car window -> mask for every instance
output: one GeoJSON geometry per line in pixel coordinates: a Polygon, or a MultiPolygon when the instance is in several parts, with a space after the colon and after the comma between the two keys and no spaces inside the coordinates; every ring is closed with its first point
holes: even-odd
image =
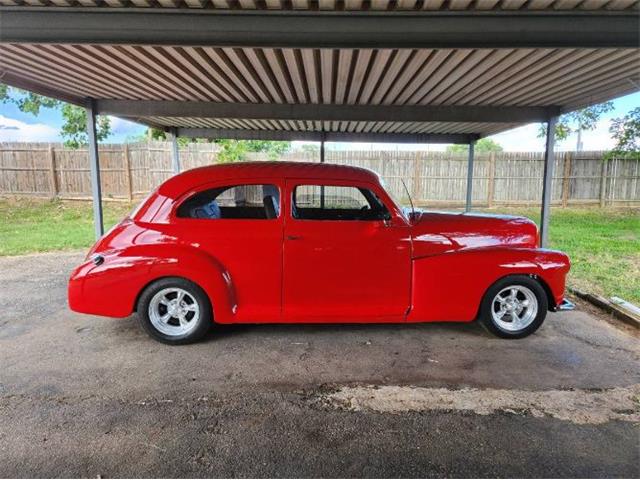
{"type": "Polygon", "coordinates": [[[215,219],[274,219],[279,216],[280,208],[280,196],[278,187],[270,184],[255,185],[251,184],[218,187],[202,191],[189,198],[181,204],[177,211],[177,217],[217,220],[215,219]]]}
{"type": "Polygon", "coordinates": [[[293,198],[292,216],[297,219],[308,220],[343,220],[356,221],[381,220],[388,217],[388,211],[375,193],[368,189],[360,187],[327,185],[300,185],[295,188],[293,198]]]}

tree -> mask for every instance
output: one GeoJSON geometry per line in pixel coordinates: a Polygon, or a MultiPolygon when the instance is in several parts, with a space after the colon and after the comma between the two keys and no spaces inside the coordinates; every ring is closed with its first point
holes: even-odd
{"type": "Polygon", "coordinates": [[[317,143],[306,143],[301,146],[302,151],[306,153],[313,154],[319,154],[321,149],[320,145],[317,143]]]}
{"type": "MultiPolygon", "coordinates": [[[[78,148],[87,144],[86,109],[30,92],[10,87],[4,84],[0,84],[0,102],[5,104],[12,103],[22,112],[38,116],[42,108],[61,109],[61,113],[64,120],[60,133],[64,140],[65,147],[78,148]]],[[[96,123],[96,136],[98,141],[104,141],[111,133],[110,118],[98,115],[96,123]]]]}
{"type": "MultiPolygon", "coordinates": [[[[497,152],[502,152],[503,148],[500,144],[493,140],[488,138],[482,138],[476,142],[474,148],[474,152],[478,153],[497,152]]],[[[455,145],[451,145],[447,147],[446,151],[453,153],[462,153],[468,151],[468,146],[463,144],[457,144],[455,145]]]]}
{"type": "Polygon", "coordinates": [[[243,141],[228,139],[222,139],[214,141],[219,148],[217,155],[218,162],[227,163],[241,161],[244,159],[248,150],[245,142],[243,141]]]}
{"type": "Polygon", "coordinates": [[[640,107],[637,107],[622,117],[613,119],[609,130],[616,144],[610,155],[621,156],[630,156],[634,158],[640,157],[640,107]]]}
{"type": "Polygon", "coordinates": [[[245,159],[248,152],[265,152],[270,160],[276,160],[284,153],[289,150],[291,144],[287,141],[271,141],[249,140],[241,140],[222,139],[214,141],[220,148],[218,155],[218,160],[223,163],[241,161],[245,159]]]}
{"type": "MultiPolygon", "coordinates": [[[[248,152],[266,152],[270,160],[276,160],[284,153],[290,149],[291,142],[285,141],[240,140],[224,139],[217,139],[212,141],[217,144],[219,149],[217,156],[219,162],[226,163],[241,161],[245,159],[248,152]]],[[[166,140],[166,135],[164,131],[152,128],[150,131],[151,138],[158,140],[166,140]]],[[[200,140],[181,137],[177,139],[182,146],[200,140]]]]}
{"type": "MultiPolygon", "coordinates": [[[[61,129],[61,136],[65,139],[64,143],[67,147],[76,149],[87,145],[88,141],[87,124],[87,113],[85,109],[65,102],[62,106],[62,115],[65,121],[61,129]]],[[[105,140],[111,133],[109,116],[98,116],[96,119],[96,137],[99,142],[105,140]]]]}
{"type": "Polygon", "coordinates": [[[241,142],[246,142],[246,147],[249,152],[266,152],[270,160],[276,160],[289,150],[291,146],[291,142],[287,141],[268,141],[251,140],[247,141],[238,141],[241,142]]]}
{"type": "MultiPolygon", "coordinates": [[[[599,120],[603,114],[613,111],[614,107],[612,102],[607,102],[595,105],[561,115],[556,123],[555,136],[555,140],[566,140],[574,131],[578,134],[576,150],[582,151],[582,144],[581,137],[583,131],[590,131],[595,129],[599,120]]],[[[540,125],[538,137],[546,137],[547,131],[546,123],[540,125]]]]}

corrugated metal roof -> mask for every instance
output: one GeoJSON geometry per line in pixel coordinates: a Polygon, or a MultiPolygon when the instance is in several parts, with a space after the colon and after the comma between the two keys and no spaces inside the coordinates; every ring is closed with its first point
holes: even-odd
{"type": "Polygon", "coordinates": [[[367,11],[451,11],[524,10],[529,11],[552,10],[615,10],[638,9],[640,0],[433,0],[0,0],[0,5],[13,6],[52,7],[156,8],[173,9],[183,8],[235,10],[270,10],[367,11]]]}
{"type": "Polygon", "coordinates": [[[298,121],[273,119],[261,120],[235,119],[223,119],[180,117],[141,117],[141,121],[156,125],[169,126],[184,128],[207,128],[236,130],[260,130],[271,131],[282,130],[296,132],[321,132],[376,133],[403,133],[420,134],[424,133],[461,134],[469,134],[481,132],[488,134],[509,129],[517,125],[508,123],[443,122],[363,122],[341,121],[298,121]]]}
{"type": "MultiPolygon", "coordinates": [[[[369,105],[449,105],[516,106],[556,105],[570,110],[637,90],[640,83],[640,57],[636,49],[291,49],[39,44],[0,44],[0,70],[29,81],[53,86],[60,92],[77,97],[147,100],[174,100],[247,103],[369,105]]],[[[511,128],[513,123],[467,123],[331,122],[190,118],[146,117],[139,120],[158,126],[269,130],[404,133],[477,133],[486,135],[511,128]]]]}
{"type": "MultiPolygon", "coordinates": [[[[67,43],[55,43],[68,29],[47,23],[52,29],[28,29],[30,23],[12,25],[18,35],[0,41],[0,80],[70,101],[93,99],[184,101],[235,104],[325,105],[404,106],[556,107],[568,111],[640,90],[640,57],[638,48],[572,48],[576,43],[560,44],[563,48],[541,48],[548,43],[524,43],[518,48],[505,48],[513,43],[484,44],[482,49],[477,43],[457,44],[460,48],[378,48],[376,43],[336,44],[355,48],[310,48],[327,45],[325,37],[336,17],[365,17],[388,18],[461,17],[456,11],[483,11],[463,14],[475,27],[479,17],[539,18],[543,40],[549,36],[545,18],[556,18],[555,28],[565,35],[564,18],[600,17],[635,18],[640,0],[212,0],[0,0],[3,11],[42,12],[58,17],[76,11],[78,32],[100,30],[104,14],[141,18],[163,17],[166,29],[177,22],[179,12],[189,11],[183,27],[171,43],[161,36],[160,41],[142,40],[134,28],[126,41],[119,42],[110,37],[68,37],[67,43]],[[191,32],[195,17],[220,17],[217,29],[224,30],[230,17],[257,18],[255,28],[277,15],[288,21],[295,16],[310,18],[315,26],[322,16],[326,21],[315,35],[319,40],[305,48],[274,48],[299,46],[308,33],[302,26],[289,43],[222,43],[218,41],[180,44],[179,40],[191,32]],[[265,13],[194,12],[189,9],[273,10],[265,13]],[[21,36],[20,32],[50,32],[47,38],[21,36]],[[93,30],[86,28],[87,16],[94,15],[93,30]],[[301,10],[319,13],[276,12],[280,10],[301,10]],[[617,12],[593,14],[585,11],[612,10],[617,12]],[[361,12],[374,10],[386,12],[370,14],[361,12]],[[549,11],[582,11],[576,14],[549,11]]],[[[255,115],[249,118],[219,118],[167,117],[157,111],[134,117],[139,121],[159,127],[208,128],[229,131],[331,132],[381,134],[492,134],[515,126],[516,117],[495,123],[469,122],[497,119],[472,117],[465,112],[459,122],[429,121],[423,115],[411,122],[385,116],[338,120],[286,120],[255,115]]],[[[593,41],[597,46],[620,30],[612,26],[593,41]]],[[[236,32],[244,41],[249,23],[241,23],[236,32]]],[[[113,19],[110,24],[119,33],[128,31],[113,19]]],[[[441,47],[439,43],[426,44],[419,40],[417,46],[441,47]]],[[[406,30],[391,31],[395,37],[404,37],[406,30]]],[[[517,29],[510,38],[514,42],[523,34],[517,29]]],[[[385,46],[406,47],[415,46],[390,42],[385,46]]],[[[475,31],[479,39],[486,38],[485,30],[475,31]]],[[[610,46],[635,46],[629,41],[610,46]]],[[[208,24],[199,27],[206,32],[212,31],[208,24]]],[[[436,38],[450,33],[448,26],[436,38]]],[[[353,32],[345,29],[343,39],[353,32]]],[[[465,33],[454,29],[453,36],[465,33]]],[[[418,32],[431,31],[418,26],[418,32]]]]}

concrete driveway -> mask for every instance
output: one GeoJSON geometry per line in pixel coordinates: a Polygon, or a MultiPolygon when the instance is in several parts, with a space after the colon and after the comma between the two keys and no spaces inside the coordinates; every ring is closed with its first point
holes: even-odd
{"type": "Polygon", "coordinates": [[[0,477],[224,476],[349,477],[509,476],[636,477],[640,475],[639,421],[640,417],[640,351],[637,333],[597,317],[592,310],[550,315],[538,334],[520,341],[499,340],[476,325],[244,326],[218,327],[204,343],[174,348],[151,341],[138,327],[135,317],[119,320],[77,315],[66,309],[66,278],[83,254],[63,253],[0,259],[0,477]]]}

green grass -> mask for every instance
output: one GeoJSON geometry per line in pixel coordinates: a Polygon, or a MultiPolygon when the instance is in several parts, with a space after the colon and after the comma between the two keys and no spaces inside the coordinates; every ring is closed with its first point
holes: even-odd
{"type": "MultiPolygon", "coordinates": [[[[554,209],[551,214],[550,247],[564,251],[570,255],[572,262],[569,284],[587,291],[608,296],[616,295],[640,305],[640,209],[610,210],[588,209],[554,209]]],[[[59,250],[88,248],[94,242],[92,207],[91,202],[72,202],[25,200],[0,200],[0,256],[59,250]]],[[[132,205],[105,201],[104,208],[106,229],[110,227],[130,212],[132,205]]],[[[501,212],[523,215],[539,221],[539,209],[502,209],[501,212]]]]}
{"type": "MultiPolygon", "coordinates": [[[[601,210],[596,208],[588,209],[573,209],[552,209],[550,232],[550,248],[563,251],[570,256],[572,264],[568,284],[592,293],[596,293],[609,297],[615,295],[640,306],[640,209],[601,210]]],[[[505,209],[506,213],[511,213],[526,216],[539,223],[540,209],[505,209]]]]}
{"type": "MultiPolygon", "coordinates": [[[[93,225],[92,203],[83,201],[45,201],[21,199],[19,200],[0,200],[0,256],[15,255],[37,252],[88,248],[95,241],[93,225]]],[[[110,228],[128,214],[133,207],[127,203],[104,202],[105,228],[110,228]]]]}

